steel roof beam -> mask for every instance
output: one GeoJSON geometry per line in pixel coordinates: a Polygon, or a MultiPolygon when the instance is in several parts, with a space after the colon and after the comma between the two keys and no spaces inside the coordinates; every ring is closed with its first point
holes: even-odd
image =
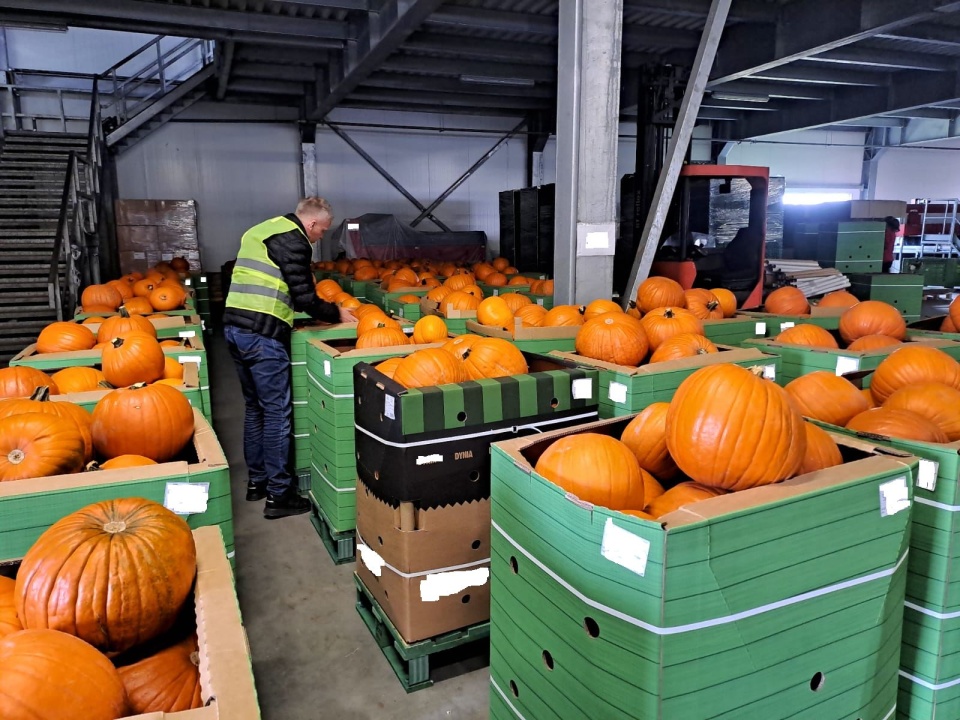
{"type": "Polygon", "coordinates": [[[878,34],[876,38],[921,43],[933,46],[950,47],[955,48],[960,46],[960,33],[957,28],[947,25],[919,24],[906,28],[902,28],[885,33],[878,34]]]}
{"type": "Polygon", "coordinates": [[[915,119],[908,122],[898,131],[891,133],[891,145],[900,146],[909,146],[944,141],[960,137],[960,118],[954,117],[947,119],[938,120],[928,119],[915,119]]]}
{"type": "Polygon", "coordinates": [[[529,62],[537,64],[557,65],[557,45],[539,45],[474,38],[469,38],[459,35],[430,32],[420,32],[412,36],[403,46],[405,51],[450,54],[462,57],[473,57],[481,60],[515,62],[529,62]]]}
{"type": "Polygon", "coordinates": [[[408,72],[423,73],[427,75],[448,76],[469,75],[505,79],[516,78],[533,80],[543,82],[555,82],[557,77],[555,68],[542,66],[511,63],[475,62],[467,60],[444,60],[441,64],[432,58],[413,56],[394,56],[382,64],[382,69],[397,72],[408,72]]]}
{"type": "Polygon", "coordinates": [[[935,20],[944,13],[951,13],[960,9],[960,3],[943,0],[912,0],[908,2],[893,0],[796,0],[781,7],[777,24],[732,26],[725,34],[709,86],[713,87],[818,54],[920,22],[935,20]]]}
{"type": "Polygon", "coordinates": [[[811,62],[821,62],[852,65],[861,65],[894,69],[899,69],[929,71],[941,71],[954,69],[955,59],[947,57],[911,52],[885,50],[862,46],[853,46],[825,52],[807,59],[811,62]]]}
{"type": "MultiPolygon", "coordinates": [[[[625,0],[625,10],[635,10],[667,14],[676,16],[706,18],[709,12],[710,6],[709,0],[635,0],[625,0]]],[[[728,21],[763,22],[775,20],[776,6],[763,2],[757,2],[753,0],[737,0],[728,17],[728,21]]]]}
{"type": "Polygon", "coordinates": [[[538,84],[532,87],[522,86],[470,84],[464,83],[455,78],[422,77],[381,72],[370,76],[361,87],[366,88],[380,88],[412,91],[418,93],[440,93],[449,92],[482,95],[496,95],[515,96],[556,99],[556,88],[546,84],[538,84]]]}
{"type": "Polygon", "coordinates": [[[236,55],[237,60],[261,63],[300,66],[310,66],[327,64],[329,58],[329,53],[325,51],[310,51],[305,48],[287,48],[244,43],[237,46],[236,55]]]}
{"type": "Polygon", "coordinates": [[[242,62],[235,64],[232,75],[233,78],[249,78],[269,80],[273,79],[309,83],[314,82],[316,67],[283,65],[276,65],[261,63],[242,62]]]}
{"type": "Polygon", "coordinates": [[[503,11],[492,11],[476,8],[452,6],[442,7],[431,15],[427,21],[429,25],[465,28],[472,28],[546,35],[552,37],[558,37],[558,16],[527,14],[503,11]]]}
{"type": "Polygon", "coordinates": [[[302,96],[304,92],[304,84],[299,82],[292,82],[277,80],[235,79],[228,84],[228,91],[239,93],[293,96],[302,96]]]}
{"type": "Polygon", "coordinates": [[[323,9],[358,11],[365,12],[370,10],[371,0],[273,0],[284,5],[300,5],[323,9]]]}
{"type": "Polygon", "coordinates": [[[547,110],[554,107],[553,100],[519,96],[493,96],[445,93],[438,93],[431,95],[419,95],[405,91],[371,88],[362,88],[351,94],[351,98],[358,100],[403,103],[441,107],[452,106],[482,108],[494,107],[504,109],[530,110],[537,109],[547,110]]]}
{"type": "MultiPolygon", "coordinates": [[[[348,98],[339,106],[347,108],[400,112],[410,112],[411,108],[407,102],[402,103],[360,100],[348,98]]],[[[477,108],[453,106],[434,109],[426,106],[417,108],[416,112],[440,114],[477,115],[477,108]]],[[[482,113],[486,116],[520,118],[525,114],[521,111],[497,108],[484,108],[482,113]]]]}
{"type": "MultiPolygon", "coordinates": [[[[798,63],[793,65],[778,67],[763,71],[742,80],[751,83],[755,80],[770,80],[780,82],[793,82],[809,84],[833,86],[843,85],[858,86],[879,86],[886,82],[887,75],[883,73],[870,72],[847,69],[829,68],[813,63],[798,63]]],[[[723,84],[712,89],[722,90],[723,84]]]]}
{"type": "Polygon", "coordinates": [[[807,85],[796,82],[784,82],[780,83],[756,80],[744,80],[727,83],[715,90],[720,93],[756,95],[767,96],[773,99],[804,100],[822,100],[831,98],[830,89],[816,85],[807,85]]]}

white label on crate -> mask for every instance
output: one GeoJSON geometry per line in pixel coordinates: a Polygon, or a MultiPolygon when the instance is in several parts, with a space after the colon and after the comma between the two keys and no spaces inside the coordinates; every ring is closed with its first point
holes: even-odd
{"type": "Polygon", "coordinates": [[[763,377],[768,380],[775,381],[776,379],[776,365],[764,365],[763,368],[763,377]]]}
{"type": "Polygon", "coordinates": [[[332,370],[331,361],[325,360],[323,365],[324,369],[324,373],[326,377],[332,377],[332,370]]]}
{"type": "Polygon", "coordinates": [[[201,276],[200,278],[200,282],[202,283],[206,283],[207,281],[207,277],[205,276],[201,276]]]}
{"type": "Polygon", "coordinates": [[[478,568],[471,570],[452,571],[443,573],[428,574],[420,583],[420,593],[422,602],[438,602],[441,598],[458,595],[468,588],[485,586],[489,580],[490,572],[489,568],[478,568]]]}
{"type": "Polygon", "coordinates": [[[615,525],[612,518],[608,518],[605,524],[601,548],[601,556],[639,575],[644,577],[650,548],[650,542],[643,538],[615,525]]]}
{"type": "Polygon", "coordinates": [[[611,382],[608,391],[608,399],[613,402],[621,404],[626,403],[628,389],[626,385],[616,382],[611,382]]]}
{"type": "Polygon", "coordinates": [[[164,506],[171,511],[180,515],[200,514],[207,511],[209,492],[209,483],[192,483],[168,482],[165,487],[164,506]]]}
{"type": "Polygon", "coordinates": [[[780,324],[780,328],[781,332],[785,331],[787,329],[791,328],[795,326],[795,323],[790,321],[786,321],[788,322],[783,322],[780,324]]]}
{"type": "Polygon", "coordinates": [[[205,330],[206,328],[205,324],[205,320],[201,320],[201,326],[202,330],[205,330]]]}
{"type": "Polygon", "coordinates": [[[377,577],[381,577],[383,568],[386,564],[383,558],[377,553],[366,545],[361,543],[357,543],[357,547],[362,563],[377,577]]]}
{"type": "Polygon", "coordinates": [[[177,359],[179,363],[184,364],[188,363],[192,363],[201,364],[201,356],[179,356],[177,359]]]}
{"type": "Polygon", "coordinates": [[[538,298],[537,300],[537,304],[541,306],[544,306],[544,299],[542,298],[538,298]]]}
{"type": "Polygon", "coordinates": [[[400,317],[404,317],[404,309],[401,305],[398,310],[398,314],[400,317]]]}
{"type": "Polygon", "coordinates": [[[142,260],[146,259],[146,254],[142,252],[134,252],[133,254],[133,258],[138,260],[142,260]]]}
{"type": "Polygon", "coordinates": [[[585,399],[587,400],[592,399],[592,381],[588,378],[581,378],[573,381],[572,386],[572,395],[575,400],[585,399]]]}
{"type": "Polygon", "coordinates": [[[836,375],[841,376],[848,373],[857,372],[860,368],[860,359],[856,357],[838,356],[836,364],[836,375]]]}
{"type": "Polygon", "coordinates": [[[917,484],[921,489],[933,492],[936,488],[937,478],[939,469],[939,465],[937,462],[925,459],[919,460],[919,467],[917,479],[917,484]]]}
{"type": "Polygon", "coordinates": [[[385,395],[384,415],[391,420],[395,420],[395,397],[391,395],[385,395]]]}
{"type": "Polygon", "coordinates": [[[880,498],[880,511],[881,517],[893,515],[908,508],[910,504],[909,497],[909,493],[905,476],[901,476],[879,486],[880,498]]]}
{"type": "Polygon", "coordinates": [[[755,334],[759,336],[765,335],[767,331],[767,322],[757,322],[755,325],[755,334]]]}
{"type": "Polygon", "coordinates": [[[431,454],[433,455],[418,456],[416,460],[416,465],[419,466],[431,464],[435,464],[442,463],[444,458],[442,454],[431,454]]]}
{"type": "Polygon", "coordinates": [[[192,283],[191,279],[187,278],[184,281],[184,285],[189,287],[192,283]]]}
{"type": "Polygon", "coordinates": [[[187,331],[179,331],[179,337],[184,338],[192,338],[196,336],[196,332],[192,330],[187,331]]]}

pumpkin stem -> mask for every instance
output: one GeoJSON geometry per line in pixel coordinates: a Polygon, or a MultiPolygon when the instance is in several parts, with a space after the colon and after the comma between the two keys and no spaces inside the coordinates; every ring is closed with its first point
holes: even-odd
{"type": "Polygon", "coordinates": [[[119,313],[120,317],[127,318],[131,317],[125,305],[121,305],[119,309],[119,313]]]}
{"type": "Polygon", "coordinates": [[[138,383],[136,383],[128,387],[130,388],[127,389],[137,390],[142,389],[148,386],[148,383],[142,382],[138,383]]]}
{"type": "Polygon", "coordinates": [[[14,449],[9,452],[7,456],[7,460],[13,465],[18,465],[23,462],[26,457],[22,450],[18,449],[14,449]]]}
{"type": "Polygon", "coordinates": [[[194,666],[199,667],[199,652],[193,651],[189,657],[190,661],[194,666]]]}
{"type": "Polygon", "coordinates": [[[99,471],[101,468],[99,462],[95,461],[91,461],[86,465],[85,470],[86,472],[99,471]]]}
{"type": "Polygon", "coordinates": [[[709,301],[706,306],[708,310],[712,311],[719,307],[719,302],[717,301],[709,301]]]}
{"type": "Polygon", "coordinates": [[[119,348],[124,344],[124,340],[122,337],[118,337],[111,340],[111,345],[115,348],[119,348]]]}
{"type": "Polygon", "coordinates": [[[671,308],[666,308],[664,311],[663,316],[667,318],[671,318],[675,317],[675,313],[673,309],[671,308]]]}
{"type": "Polygon", "coordinates": [[[125,522],[121,520],[116,520],[106,523],[103,527],[104,531],[110,534],[118,534],[123,532],[126,530],[127,526],[125,522]]]}
{"type": "Polygon", "coordinates": [[[30,400],[36,401],[43,402],[49,401],[49,392],[50,388],[47,386],[40,386],[35,389],[34,393],[30,396],[30,400]]]}

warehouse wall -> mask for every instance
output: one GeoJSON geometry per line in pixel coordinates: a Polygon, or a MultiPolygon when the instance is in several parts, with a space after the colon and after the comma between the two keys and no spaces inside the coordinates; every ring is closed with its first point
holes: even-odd
{"type": "Polygon", "coordinates": [[[293,211],[301,191],[300,142],[296,126],[292,124],[268,123],[222,123],[174,122],[166,125],[121,155],[118,160],[119,197],[134,199],[195,199],[198,204],[201,253],[204,267],[217,270],[223,263],[236,257],[240,237],[245,230],[264,219],[293,211]]]}
{"type": "Polygon", "coordinates": [[[65,32],[11,28],[6,28],[8,62],[11,68],[36,70],[63,71],[94,74],[102,72],[152,39],[153,35],[81,28],[70,28],[65,32]]]}
{"type": "Polygon", "coordinates": [[[910,200],[916,198],[935,198],[939,199],[960,197],[960,141],[936,143],[937,150],[907,149],[887,149],[879,160],[876,198],[881,199],[910,200]]]}

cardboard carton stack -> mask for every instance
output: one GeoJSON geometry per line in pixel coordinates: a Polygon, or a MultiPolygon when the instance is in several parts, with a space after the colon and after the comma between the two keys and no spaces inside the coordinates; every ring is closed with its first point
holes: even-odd
{"type": "Polygon", "coordinates": [[[568,432],[599,432],[620,436],[627,418],[494,444],[492,470],[491,719],[504,720],[520,717],[557,720],[612,718],[674,719],[807,717],[892,719],[897,703],[897,685],[911,498],[916,459],[857,440],[839,438],[845,464],[773,485],[701,501],[661,518],[665,526],[583,503],[538,475],[533,466],[551,441],[568,432]]]}
{"type": "Polygon", "coordinates": [[[195,200],[137,200],[121,199],[116,201],[117,239],[121,271],[124,275],[134,271],[143,272],[162,261],[169,261],[176,257],[182,257],[189,260],[192,272],[202,269],[199,249],[197,207],[195,200]]]}
{"type": "Polygon", "coordinates": [[[498,439],[591,421],[597,417],[597,372],[545,357],[527,355],[532,372],[528,375],[417,389],[405,389],[363,362],[354,366],[357,473],[357,576],[407,643],[414,642],[487,620],[489,603],[489,446],[498,439]]]}

